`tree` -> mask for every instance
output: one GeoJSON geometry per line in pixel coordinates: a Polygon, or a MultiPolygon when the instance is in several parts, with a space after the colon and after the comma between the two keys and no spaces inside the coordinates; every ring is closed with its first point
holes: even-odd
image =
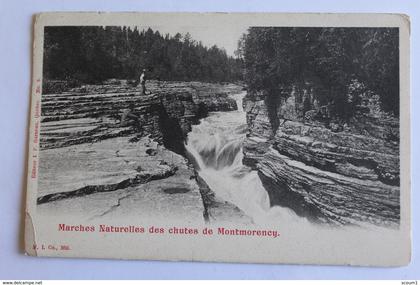
{"type": "Polygon", "coordinates": [[[141,69],[147,69],[150,77],[165,80],[177,80],[188,81],[195,80],[213,82],[224,82],[241,80],[241,62],[228,56],[225,51],[215,46],[208,48],[193,40],[190,34],[183,36],[178,33],[172,37],[168,35],[161,35],[158,31],[154,31],[150,28],[140,31],[136,28],[109,26],[105,27],[89,26],[81,27],[45,27],[44,67],[44,78],[58,80],[72,80],[80,83],[99,83],[106,79],[112,78],[131,79],[137,79],[141,69]]]}
{"type": "MultiPolygon", "coordinates": [[[[293,87],[298,89],[308,88],[314,90],[315,99],[322,105],[329,104],[335,117],[348,120],[356,113],[356,105],[361,103],[357,100],[348,100],[349,85],[356,79],[362,81],[369,90],[379,95],[384,109],[398,116],[399,108],[398,29],[388,28],[330,28],[252,27],[244,34],[239,42],[237,56],[243,58],[245,70],[245,81],[251,93],[261,92],[265,97],[271,122],[274,130],[278,127],[277,108],[282,98],[289,96],[293,87]]],[[[304,108],[309,109],[309,102],[303,102],[304,108]]]]}

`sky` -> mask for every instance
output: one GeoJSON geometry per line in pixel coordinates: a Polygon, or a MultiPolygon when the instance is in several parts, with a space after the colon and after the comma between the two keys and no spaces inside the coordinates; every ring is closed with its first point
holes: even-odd
{"type": "Polygon", "coordinates": [[[146,30],[150,27],[154,31],[158,30],[162,34],[169,33],[172,37],[177,33],[184,35],[188,32],[191,36],[192,39],[198,42],[201,41],[204,46],[210,47],[216,45],[220,48],[224,48],[229,56],[234,56],[235,51],[237,48],[238,42],[242,34],[246,32],[248,27],[247,26],[233,25],[225,25],[222,29],[216,25],[199,26],[171,25],[166,25],[164,26],[136,26],[140,30],[146,30]]]}

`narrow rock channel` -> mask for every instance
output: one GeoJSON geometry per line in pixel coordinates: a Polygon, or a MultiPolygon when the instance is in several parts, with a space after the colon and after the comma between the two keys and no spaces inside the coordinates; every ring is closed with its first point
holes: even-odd
{"type": "Polygon", "coordinates": [[[116,85],[85,86],[69,90],[59,94],[48,94],[42,102],[41,145],[41,160],[39,172],[38,211],[46,215],[59,211],[60,215],[79,216],[89,220],[104,217],[124,217],[131,216],[146,220],[150,217],[164,219],[170,216],[180,221],[187,222],[191,220],[209,220],[208,201],[219,210],[211,212],[211,217],[220,220],[233,220],[235,215],[241,218],[245,216],[235,206],[210,198],[214,196],[206,184],[196,177],[196,172],[186,158],[184,145],[185,139],[193,124],[198,123],[200,119],[215,111],[231,111],[237,108],[235,101],[227,95],[239,91],[242,87],[234,85],[226,85],[191,82],[162,83],[150,82],[151,95],[140,95],[138,91],[122,82],[116,85]]]}

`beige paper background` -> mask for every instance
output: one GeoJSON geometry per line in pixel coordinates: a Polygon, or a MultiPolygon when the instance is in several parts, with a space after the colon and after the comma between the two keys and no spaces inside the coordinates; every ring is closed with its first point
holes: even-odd
{"type": "MultiPolygon", "coordinates": [[[[42,256],[83,257],[136,259],[177,260],[271,263],[339,264],[388,266],[399,266],[408,264],[411,256],[410,203],[410,153],[409,42],[410,26],[407,16],[390,14],[296,14],[262,13],[44,13],[36,16],[34,28],[33,81],[31,96],[31,116],[29,140],[27,201],[26,212],[25,246],[28,254],[42,256]],[[361,27],[399,27],[400,33],[400,107],[401,203],[401,222],[399,230],[392,230],[380,228],[363,229],[349,226],[341,228],[327,228],[309,224],[285,225],[276,229],[282,234],[277,239],[233,236],[183,236],[140,234],[113,234],[69,232],[57,232],[58,223],[79,224],[91,224],[98,228],[100,222],[90,223],[70,217],[37,216],[36,206],[37,188],[37,179],[31,178],[31,170],[37,151],[32,148],[35,135],[35,111],[37,79],[42,78],[43,26],[94,25],[165,26],[176,25],[181,27],[199,29],[200,27],[217,26],[221,29],[227,25],[237,27],[239,32],[249,26],[361,27]],[[47,245],[59,246],[65,243],[71,247],[72,251],[34,250],[32,244],[47,245]]],[[[202,229],[206,226],[217,229],[217,225],[196,224],[193,220],[180,223],[176,221],[151,221],[139,224],[135,221],[127,221],[122,217],[112,220],[108,219],[102,223],[116,226],[129,225],[142,226],[146,228],[150,225],[165,227],[177,226],[187,226],[202,229]]]]}

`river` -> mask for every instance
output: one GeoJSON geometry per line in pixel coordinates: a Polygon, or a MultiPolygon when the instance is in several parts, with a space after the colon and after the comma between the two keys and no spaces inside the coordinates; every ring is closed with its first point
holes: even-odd
{"type": "Polygon", "coordinates": [[[238,107],[238,111],[220,112],[211,112],[208,117],[201,120],[199,124],[192,127],[192,131],[188,135],[186,148],[189,153],[195,160],[194,164],[197,171],[216,195],[218,197],[235,205],[251,218],[255,224],[282,224],[303,219],[294,214],[290,209],[277,206],[271,207],[269,197],[267,192],[264,188],[257,172],[242,164],[243,154],[242,145],[246,136],[247,127],[246,122],[246,113],[243,108],[243,99],[247,92],[243,92],[230,96],[235,99],[238,107]]]}

